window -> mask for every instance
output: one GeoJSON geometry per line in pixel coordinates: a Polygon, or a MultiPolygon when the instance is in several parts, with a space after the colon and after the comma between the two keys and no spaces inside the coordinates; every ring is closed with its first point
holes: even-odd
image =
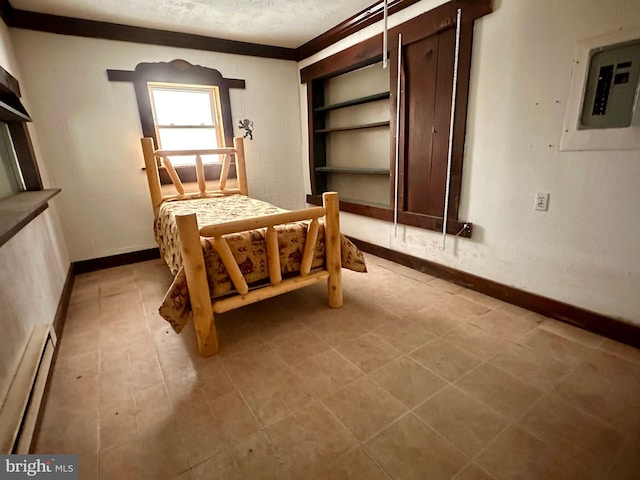
{"type": "MultiPolygon", "coordinates": [[[[221,114],[219,92],[218,87],[212,86],[180,85],[150,82],[148,86],[158,147],[167,150],[196,149],[213,149],[225,146],[223,122],[221,114]]],[[[193,165],[195,161],[195,156],[176,156],[171,158],[173,166],[193,165]]],[[[221,159],[216,155],[202,156],[203,163],[218,163],[221,159]]]]}
{"type": "Polygon", "coordinates": [[[9,240],[25,226],[47,208],[48,200],[59,193],[60,189],[43,189],[43,186],[26,122],[31,120],[20,100],[20,89],[17,80],[0,66],[0,209],[4,212],[0,217],[0,247],[9,240]]]}
{"type": "Polygon", "coordinates": [[[0,199],[6,198],[19,192],[25,190],[24,182],[21,174],[7,124],[5,123],[0,123],[0,199]]]}
{"type": "MultiPolygon", "coordinates": [[[[139,111],[143,136],[153,138],[157,147],[165,149],[198,148],[215,148],[215,146],[230,146],[233,142],[233,128],[229,89],[245,89],[245,80],[224,78],[220,72],[214,69],[192,64],[183,60],[174,60],[170,62],[144,63],[137,64],[135,71],[107,70],[109,81],[133,82],[139,111]]],[[[171,158],[183,183],[196,181],[194,162],[193,158],[171,158]]],[[[209,178],[219,177],[221,165],[214,156],[205,160],[205,175],[209,178]]],[[[160,178],[162,183],[171,183],[165,170],[160,168],[160,178]]],[[[230,178],[236,174],[231,168],[230,178]]]]}

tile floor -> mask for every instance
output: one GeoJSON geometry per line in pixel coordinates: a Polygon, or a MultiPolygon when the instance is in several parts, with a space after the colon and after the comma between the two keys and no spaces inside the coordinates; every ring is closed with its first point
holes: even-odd
{"type": "Polygon", "coordinates": [[[327,308],[324,285],[318,285],[216,317],[222,350],[215,358],[198,358],[192,328],[178,336],[155,312],[171,278],[161,261],[151,261],[78,276],[35,449],[38,453],[79,453],[81,479],[367,479],[473,480],[532,479],[640,479],[640,351],[369,255],[367,275],[344,271],[345,305],[340,311],[327,308]]]}

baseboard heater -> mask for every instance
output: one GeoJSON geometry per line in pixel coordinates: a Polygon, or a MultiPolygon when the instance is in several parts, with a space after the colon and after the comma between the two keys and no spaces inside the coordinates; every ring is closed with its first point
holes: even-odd
{"type": "Polygon", "coordinates": [[[54,352],[57,341],[55,333],[51,325],[38,325],[33,330],[22,358],[0,411],[0,453],[5,454],[15,453],[24,454],[29,453],[30,447],[54,352]]]}

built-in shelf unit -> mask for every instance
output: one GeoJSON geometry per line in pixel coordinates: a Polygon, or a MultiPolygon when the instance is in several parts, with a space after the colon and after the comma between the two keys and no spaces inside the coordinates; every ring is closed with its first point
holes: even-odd
{"type": "Polygon", "coordinates": [[[452,0],[390,29],[388,40],[389,68],[382,68],[382,34],[372,37],[302,69],[301,81],[307,85],[307,97],[311,194],[307,196],[308,203],[321,204],[321,193],[332,190],[340,194],[340,210],[388,221],[468,237],[472,234],[472,223],[458,219],[462,180],[465,133],[474,21],[492,11],[492,0],[452,0]]]}
{"type": "Polygon", "coordinates": [[[383,69],[380,62],[374,60],[375,63],[355,68],[328,78],[314,80],[313,88],[321,94],[315,96],[313,104],[313,129],[314,143],[317,147],[312,174],[316,185],[322,185],[322,189],[339,191],[343,210],[347,202],[357,209],[358,205],[375,206],[383,208],[390,208],[389,157],[390,97],[388,72],[383,69]]]}

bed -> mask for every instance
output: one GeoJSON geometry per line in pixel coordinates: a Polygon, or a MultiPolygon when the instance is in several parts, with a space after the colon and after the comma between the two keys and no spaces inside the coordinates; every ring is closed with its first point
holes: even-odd
{"type": "Polygon", "coordinates": [[[363,254],[340,232],[338,194],[332,191],[323,194],[323,206],[293,211],[288,211],[249,197],[248,193],[243,138],[235,138],[233,147],[205,150],[156,150],[150,137],[141,140],[154,217],[154,232],[162,256],[175,278],[158,311],[178,334],[183,329],[189,318],[193,318],[199,352],[203,356],[212,356],[219,350],[214,315],[222,313],[319,282],[327,281],[328,307],[340,308],[343,304],[341,267],[366,272],[363,254]],[[197,189],[189,192],[179,179],[170,157],[194,155],[197,189]],[[206,155],[219,155],[222,160],[220,177],[213,188],[208,184],[202,159],[206,155]],[[160,183],[159,165],[163,165],[173,184],[176,193],[166,193],[160,183]],[[237,186],[230,185],[229,172],[235,166],[237,186]]]}

